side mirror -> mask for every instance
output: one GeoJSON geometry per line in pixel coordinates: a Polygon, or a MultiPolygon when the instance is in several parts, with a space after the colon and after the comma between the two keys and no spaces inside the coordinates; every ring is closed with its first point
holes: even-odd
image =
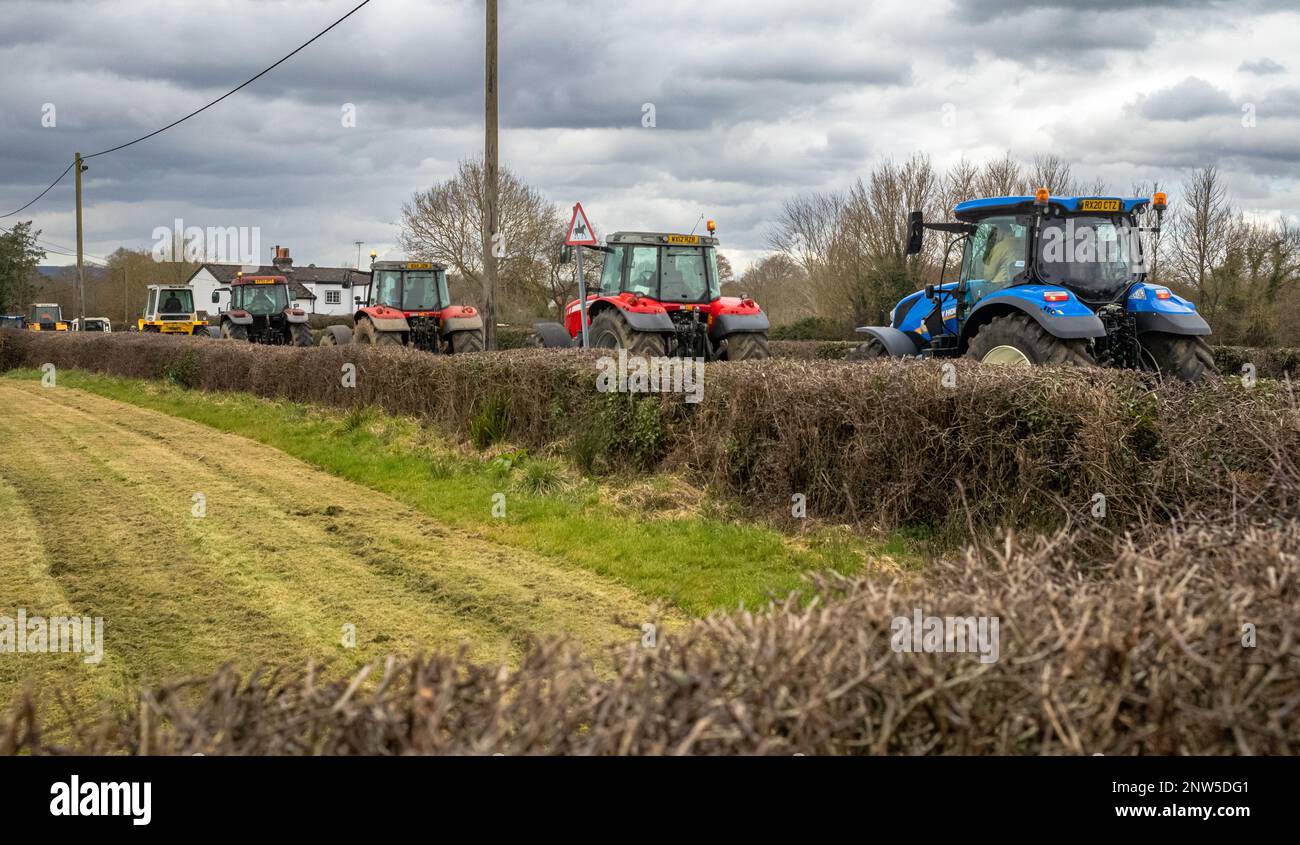
{"type": "Polygon", "coordinates": [[[909,214],[908,231],[907,256],[920,254],[923,246],[924,226],[923,213],[919,211],[914,211],[909,214]]]}
{"type": "Polygon", "coordinates": [[[559,254],[559,262],[562,264],[566,264],[571,263],[573,256],[573,248],[566,244],[561,246],[559,254]]]}
{"type": "Polygon", "coordinates": [[[214,304],[219,304],[220,298],[219,290],[212,293],[211,302],[214,304]]]}
{"type": "Polygon", "coordinates": [[[354,303],[359,306],[362,304],[362,297],[358,296],[354,296],[354,303]]]}
{"type": "Polygon", "coordinates": [[[924,294],[927,299],[932,301],[936,299],[936,287],[932,284],[927,284],[924,289],[924,294]]]}

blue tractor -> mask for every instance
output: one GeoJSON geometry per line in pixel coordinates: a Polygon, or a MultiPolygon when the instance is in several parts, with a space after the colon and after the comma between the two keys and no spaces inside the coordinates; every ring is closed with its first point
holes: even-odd
{"type": "Polygon", "coordinates": [[[1072,364],[1143,369],[1194,383],[1216,370],[1207,338],[1212,331],[1192,303],[1148,281],[1142,234],[1158,232],[1168,200],[1162,192],[1149,199],[1054,197],[1042,188],[1035,195],[979,199],[961,203],[952,211],[957,222],[927,223],[920,211],[910,214],[908,255],[921,253],[925,229],[945,234],[944,270],[953,249],[960,249],[961,261],[957,280],[932,285],[901,300],[889,317],[890,325],[857,328],[869,338],[850,355],[855,360],[882,357],[968,357],[987,363],[1031,365],[1072,364]],[[1140,225],[1154,211],[1155,226],[1140,225]]]}

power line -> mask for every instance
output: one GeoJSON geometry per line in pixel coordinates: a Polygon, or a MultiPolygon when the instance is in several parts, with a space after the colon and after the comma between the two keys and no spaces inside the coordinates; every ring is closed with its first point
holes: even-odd
{"type": "Polygon", "coordinates": [[[16,210],[7,214],[0,215],[0,219],[2,219],[19,214],[48,194],[72,169],[75,163],[69,163],[67,168],[44,190],[28,203],[16,210]]]}
{"type": "Polygon", "coordinates": [[[155,131],[129,142],[98,152],[83,157],[83,160],[115,152],[153,137],[199,114],[226,99],[274,69],[323,36],[370,2],[370,0],[363,0],[357,6],[320,32],[272,65],[268,67],[227,93],[185,116],[155,131]]]}
{"type": "MultiPolygon", "coordinates": [[[[276,68],[326,34],[368,4],[372,0],[363,0],[358,5],[307,41],[279,60],[220,97],[177,120],[161,128],[126,143],[85,156],[83,160],[112,153],[154,137],[205,111],[228,98],[276,68]]],[[[20,213],[41,199],[72,170],[75,162],[67,167],[48,187],[32,200],[17,210],[0,216],[0,220],[20,213]]]]}

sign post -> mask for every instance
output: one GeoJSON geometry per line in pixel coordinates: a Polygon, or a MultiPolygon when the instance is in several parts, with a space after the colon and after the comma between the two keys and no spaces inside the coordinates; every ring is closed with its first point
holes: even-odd
{"type": "Polygon", "coordinates": [[[574,207],[572,216],[565,242],[568,246],[576,248],[576,271],[578,283],[578,295],[580,311],[580,321],[582,345],[583,350],[589,348],[589,339],[587,309],[587,295],[583,265],[583,247],[598,246],[598,240],[579,202],[574,207]]]}

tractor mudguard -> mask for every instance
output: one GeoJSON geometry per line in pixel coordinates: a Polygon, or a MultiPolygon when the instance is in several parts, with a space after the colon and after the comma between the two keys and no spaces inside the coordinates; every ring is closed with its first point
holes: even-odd
{"type": "Polygon", "coordinates": [[[476,315],[474,316],[465,316],[449,317],[443,320],[442,325],[442,331],[444,335],[449,335],[457,332],[481,330],[484,326],[482,318],[476,315]]]}
{"type": "Polygon", "coordinates": [[[900,358],[909,357],[917,357],[926,345],[925,339],[919,334],[915,332],[905,332],[893,327],[858,327],[854,331],[875,337],[881,343],[890,357],[900,358]]]}
{"type": "Polygon", "coordinates": [[[363,317],[370,320],[378,332],[409,332],[410,328],[403,312],[386,306],[377,306],[363,310],[357,316],[357,320],[363,317]]]}
{"type": "MultiPolygon", "coordinates": [[[[620,312],[629,325],[634,331],[647,332],[674,333],[675,329],[674,325],[666,312],[661,310],[652,312],[636,311],[626,308],[619,308],[620,312]]],[[[594,319],[589,309],[589,319],[594,319]]]]}
{"type": "Polygon", "coordinates": [[[253,316],[245,311],[233,311],[225,313],[224,318],[237,325],[246,326],[251,326],[253,322],[253,316]]]}
{"type": "Polygon", "coordinates": [[[353,337],[353,332],[350,327],[342,325],[333,325],[325,328],[324,333],[331,336],[336,346],[345,346],[351,344],[353,337]]]}
{"type": "Polygon", "coordinates": [[[551,321],[535,322],[533,326],[537,337],[541,340],[543,348],[569,348],[574,345],[575,339],[570,336],[566,328],[559,323],[551,321]]]}
{"type": "Polygon", "coordinates": [[[1138,333],[1155,332],[1192,336],[1207,336],[1212,334],[1212,328],[1197,312],[1194,304],[1184,298],[1174,295],[1162,286],[1143,283],[1130,290],[1126,305],[1127,311],[1134,316],[1138,333]]]}
{"type": "Polygon", "coordinates": [[[984,297],[970,313],[963,328],[964,339],[969,339],[986,320],[980,318],[981,313],[992,307],[1000,306],[1004,310],[1009,306],[1034,318],[1050,334],[1061,339],[1076,339],[1104,337],[1106,333],[1104,325],[1094,312],[1082,303],[1071,293],[1065,301],[1049,302],[1043,298],[1045,293],[1060,293],[1062,289],[1054,286],[1034,285],[1021,285],[1002,290],[984,297]]]}
{"type": "Polygon", "coordinates": [[[283,313],[288,323],[292,324],[309,323],[309,316],[304,310],[296,313],[292,311],[287,311],[283,313]]]}
{"type": "Polygon", "coordinates": [[[720,314],[715,317],[713,324],[709,331],[710,338],[716,342],[730,335],[740,333],[766,333],[771,325],[765,313],[760,312],[755,314],[720,314]]]}

